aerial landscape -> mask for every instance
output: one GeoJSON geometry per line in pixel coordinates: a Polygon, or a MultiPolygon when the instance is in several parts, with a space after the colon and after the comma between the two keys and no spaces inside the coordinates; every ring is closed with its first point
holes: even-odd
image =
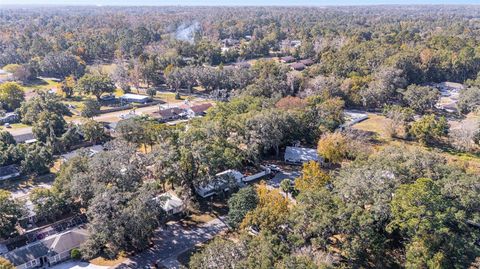
{"type": "Polygon", "coordinates": [[[241,2],[216,0],[157,3],[149,0],[117,1],[70,0],[60,1],[0,0],[0,269],[50,268],[55,269],[187,268],[197,269],[234,268],[288,269],[367,268],[457,268],[480,269],[480,4],[473,1],[303,1],[266,0],[241,2]]]}

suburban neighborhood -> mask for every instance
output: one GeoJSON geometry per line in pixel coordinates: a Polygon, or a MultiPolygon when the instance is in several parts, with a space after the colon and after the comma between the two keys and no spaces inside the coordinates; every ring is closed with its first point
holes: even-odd
{"type": "Polygon", "coordinates": [[[67,0],[53,3],[5,0],[0,6],[0,269],[50,268],[55,269],[188,268],[196,269],[229,268],[307,269],[329,268],[480,268],[480,31],[480,6],[449,2],[408,5],[399,0],[393,5],[374,5],[365,0],[349,5],[333,2],[325,6],[303,0],[298,3],[219,3],[213,0],[193,6],[182,2],[177,5],[149,4],[145,0],[129,3],[67,0]]]}

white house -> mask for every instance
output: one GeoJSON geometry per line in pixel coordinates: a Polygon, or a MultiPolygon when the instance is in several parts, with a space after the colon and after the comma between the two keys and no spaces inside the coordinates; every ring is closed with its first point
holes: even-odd
{"type": "Polygon", "coordinates": [[[204,184],[200,183],[195,187],[197,194],[201,196],[202,198],[206,198],[214,195],[219,191],[229,191],[232,184],[242,184],[243,174],[236,170],[230,169],[217,174],[213,180],[208,183],[204,184]]]}

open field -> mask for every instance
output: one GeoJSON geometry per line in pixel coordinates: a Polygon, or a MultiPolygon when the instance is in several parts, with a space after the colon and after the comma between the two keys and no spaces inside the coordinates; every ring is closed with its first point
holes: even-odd
{"type": "MultiPolygon", "coordinates": [[[[465,153],[456,151],[449,148],[433,148],[424,146],[415,141],[409,141],[401,139],[397,139],[388,137],[384,127],[383,127],[387,120],[384,116],[376,114],[368,114],[369,118],[361,123],[354,125],[354,129],[370,132],[378,143],[375,147],[378,151],[379,150],[387,146],[393,145],[405,147],[413,147],[422,148],[429,151],[438,150],[450,163],[465,167],[472,171],[480,171],[480,154],[465,153]]],[[[473,119],[479,116],[476,115],[469,115],[468,119],[473,119]]],[[[450,122],[452,128],[458,122],[450,122]]]]}

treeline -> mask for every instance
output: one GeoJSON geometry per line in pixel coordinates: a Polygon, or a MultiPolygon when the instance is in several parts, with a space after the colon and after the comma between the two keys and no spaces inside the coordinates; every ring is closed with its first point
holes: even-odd
{"type": "Polygon", "coordinates": [[[477,25],[478,7],[396,7],[307,8],[150,8],[81,8],[73,10],[68,8],[39,9],[0,9],[0,66],[19,63],[22,67],[20,74],[29,78],[39,75],[63,78],[68,75],[82,76],[86,65],[128,60],[134,65],[147,66],[153,70],[150,74],[161,73],[170,65],[181,67],[186,65],[217,64],[270,55],[270,51],[277,51],[303,58],[313,58],[318,64],[311,73],[348,78],[359,76],[366,79],[385,68],[396,68],[404,73],[408,84],[447,80],[461,82],[469,78],[474,78],[480,69],[478,33],[477,25]],[[175,32],[185,25],[198,23],[199,28],[193,28],[192,40],[175,40],[175,32]],[[240,39],[238,49],[222,52],[220,40],[226,38],[240,39]],[[301,45],[293,49],[285,47],[282,41],[301,40],[301,45]],[[252,36],[250,41],[245,36],[252,36]]]}

